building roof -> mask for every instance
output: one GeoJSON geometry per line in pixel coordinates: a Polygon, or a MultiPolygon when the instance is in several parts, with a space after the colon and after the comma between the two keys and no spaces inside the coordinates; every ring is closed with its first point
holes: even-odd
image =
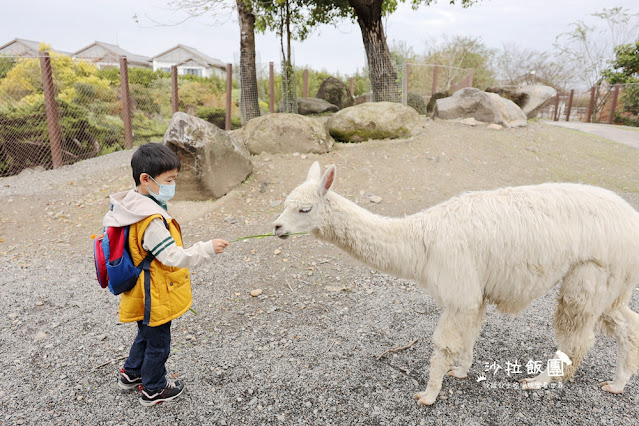
{"type": "MultiPolygon", "coordinates": [[[[114,56],[126,56],[129,63],[137,63],[141,64],[150,65],[151,59],[145,56],[132,53],[116,45],[108,43],[96,41],[95,42],[79,50],[72,55],[78,57],[83,57],[82,53],[90,49],[95,46],[100,47],[106,51],[114,56]]],[[[98,59],[105,59],[109,55],[103,55],[98,59]]]]}
{"type": "MultiPolygon", "coordinates": [[[[23,48],[23,52],[17,52],[16,55],[22,55],[26,53],[32,53],[35,57],[39,53],[39,49],[42,42],[23,39],[19,38],[15,38],[15,39],[1,46],[0,47],[0,51],[1,51],[9,47],[13,44],[19,45],[23,48]]],[[[71,54],[68,52],[64,52],[53,49],[50,50],[60,54],[69,55],[71,54]]]]}
{"type": "MultiPolygon", "coordinates": [[[[196,49],[182,44],[179,44],[151,58],[151,60],[155,60],[177,49],[181,49],[187,52],[194,57],[192,58],[200,63],[207,65],[216,67],[226,69],[226,64],[219,59],[210,57],[201,52],[196,49]]],[[[182,61],[183,63],[188,61],[182,61]]]]}

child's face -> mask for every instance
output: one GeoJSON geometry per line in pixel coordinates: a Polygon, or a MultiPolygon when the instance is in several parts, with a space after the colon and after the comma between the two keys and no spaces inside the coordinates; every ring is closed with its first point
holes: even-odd
{"type": "Polygon", "coordinates": [[[159,184],[164,185],[174,185],[177,177],[179,173],[177,169],[175,169],[168,171],[164,172],[154,178],[155,182],[151,178],[149,174],[143,173],[140,176],[140,185],[138,188],[138,192],[145,195],[149,195],[149,187],[155,194],[159,193],[159,184]]]}

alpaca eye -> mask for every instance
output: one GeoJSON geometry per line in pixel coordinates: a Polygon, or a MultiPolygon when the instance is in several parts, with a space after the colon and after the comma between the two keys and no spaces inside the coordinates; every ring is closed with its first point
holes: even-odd
{"type": "Polygon", "coordinates": [[[303,207],[299,209],[299,213],[307,213],[311,211],[312,209],[312,207],[303,207]]]}

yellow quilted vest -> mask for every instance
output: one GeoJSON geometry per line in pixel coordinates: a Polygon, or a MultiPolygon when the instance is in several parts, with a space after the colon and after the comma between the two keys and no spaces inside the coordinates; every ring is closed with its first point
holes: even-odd
{"type": "MultiPolygon", "coordinates": [[[[150,264],[150,285],[145,290],[145,271],[142,271],[134,288],[127,292],[122,293],[119,311],[119,318],[121,322],[145,321],[150,326],[158,326],[179,317],[191,307],[192,301],[190,275],[188,268],[178,268],[164,265],[155,258],[150,264]],[[150,304],[146,303],[148,299],[150,299],[150,304]]],[[[150,216],[135,224],[129,226],[129,246],[133,262],[137,265],[146,257],[147,251],[143,249],[142,244],[143,235],[147,227],[152,220],[158,218],[163,219],[160,214],[150,216]]],[[[178,246],[183,247],[179,224],[174,219],[167,222],[169,232],[178,246]]]]}

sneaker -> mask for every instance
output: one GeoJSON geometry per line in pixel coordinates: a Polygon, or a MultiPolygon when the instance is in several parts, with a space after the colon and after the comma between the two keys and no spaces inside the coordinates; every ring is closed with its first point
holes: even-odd
{"type": "Polygon", "coordinates": [[[165,388],[157,391],[151,391],[146,389],[141,385],[138,387],[141,392],[140,403],[144,406],[152,406],[159,403],[172,400],[181,395],[185,388],[184,384],[179,379],[174,381],[167,381],[165,388]]]}
{"type": "Polygon", "coordinates": [[[127,390],[131,390],[137,388],[142,382],[141,376],[136,376],[132,374],[121,368],[120,371],[120,378],[118,382],[118,386],[122,389],[127,390]]]}

